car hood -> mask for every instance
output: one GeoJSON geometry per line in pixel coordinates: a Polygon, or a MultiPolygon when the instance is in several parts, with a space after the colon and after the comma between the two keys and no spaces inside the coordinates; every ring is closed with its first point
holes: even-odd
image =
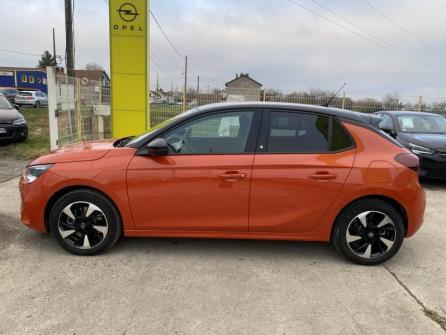
{"type": "Polygon", "coordinates": [[[408,142],[426,147],[428,148],[440,150],[446,150],[446,134],[438,134],[416,133],[399,133],[399,137],[405,141],[408,142]]]}
{"type": "Polygon", "coordinates": [[[76,162],[87,161],[91,161],[96,160],[101,158],[110,151],[113,147],[114,140],[101,140],[99,141],[85,142],[77,144],[69,145],[59,149],[53,151],[46,155],[40,157],[32,162],[31,165],[41,164],[58,163],[76,162]]]}
{"type": "Polygon", "coordinates": [[[0,109],[0,123],[10,123],[15,120],[22,116],[18,113],[17,110],[13,109],[0,109]]]}

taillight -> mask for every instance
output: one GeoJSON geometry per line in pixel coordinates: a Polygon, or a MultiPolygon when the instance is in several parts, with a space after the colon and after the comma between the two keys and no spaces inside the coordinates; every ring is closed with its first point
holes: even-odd
{"type": "Polygon", "coordinates": [[[401,153],[395,156],[395,160],[401,164],[415,171],[418,171],[419,167],[419,157],[411,153],[401,153]]]}

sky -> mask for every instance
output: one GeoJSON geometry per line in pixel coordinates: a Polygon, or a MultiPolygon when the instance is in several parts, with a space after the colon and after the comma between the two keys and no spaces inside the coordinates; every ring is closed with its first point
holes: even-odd
{"type": "MultiPolygon", "coordinates": [[[[347,83],[345,90],[348,96],[381,97],[388,93],[397,93],[406,100],[416,100],[420,94],[427,100],[446,100],[446,19],[446,0],[367,0],[389,19],[383,17],[363,0],[191,0],[150,0],[151,9],[169,38],[182,55],[189,55],[189,84],[195,86],[199,74],[201,88],[224,88],[224,83],[234,78],[236,73],[248,73],[267,89],[278,89],[286,93],[314,88],[336,91],[343,83],[347,83]]],[[[39,56],[8,53],[1,49],[40,54],[45,50],[52,50],[52,27],[56,29],[57,54],[65,56],[64,0],[1,0],[2,10],[1,28],[4,33],[0,34],[0,66],[36,66],[39,56]]],[[[76,66],[81,69],[89,61],[100,63],[108,72],[109,62],[108,0],[75,0],[75,16],[76,66]]],[[[151,64],[151,87],[155,85],[157,72],[161,88],[169,89],[182,86],[184,61],[170,46],[155,24],[151,21],[150,46],[151,57],[157,64],[151,64]]]]}

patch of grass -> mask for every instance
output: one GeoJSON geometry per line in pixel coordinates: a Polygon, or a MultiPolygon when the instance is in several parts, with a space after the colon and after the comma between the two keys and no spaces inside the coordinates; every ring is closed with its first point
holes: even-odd
{"type": "Polygon", "coordinates": [[[50,149],[48,110],[45,108],[26,108],[24,107],[20,109],[20,113],[24,116],[28,123],[28,138],[24,141],[16,143],[5,143],[0,144],[0,158],[11,158],[16,159],[31,160],[41,155],[48,153],[50,149]]]}

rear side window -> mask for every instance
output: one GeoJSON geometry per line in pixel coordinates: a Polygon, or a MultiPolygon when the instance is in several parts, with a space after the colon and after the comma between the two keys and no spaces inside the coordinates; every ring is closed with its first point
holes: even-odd
{"type": "Polygon", "coordinates": [[[350,147],[353,145],[352,141],[350,137],[337,120],[333,118],[332,121],[332,134],[331,151],[339,151],[350,147]]]}
{"type": "Polygon", "coordinates": [[[293,112],[271,112],[268,133],[267,152],[274,153],[319,153],[337,151],[350,147],[352,142],[349,136],[339,123],[333,118],[322,115],[293,112]]]}

